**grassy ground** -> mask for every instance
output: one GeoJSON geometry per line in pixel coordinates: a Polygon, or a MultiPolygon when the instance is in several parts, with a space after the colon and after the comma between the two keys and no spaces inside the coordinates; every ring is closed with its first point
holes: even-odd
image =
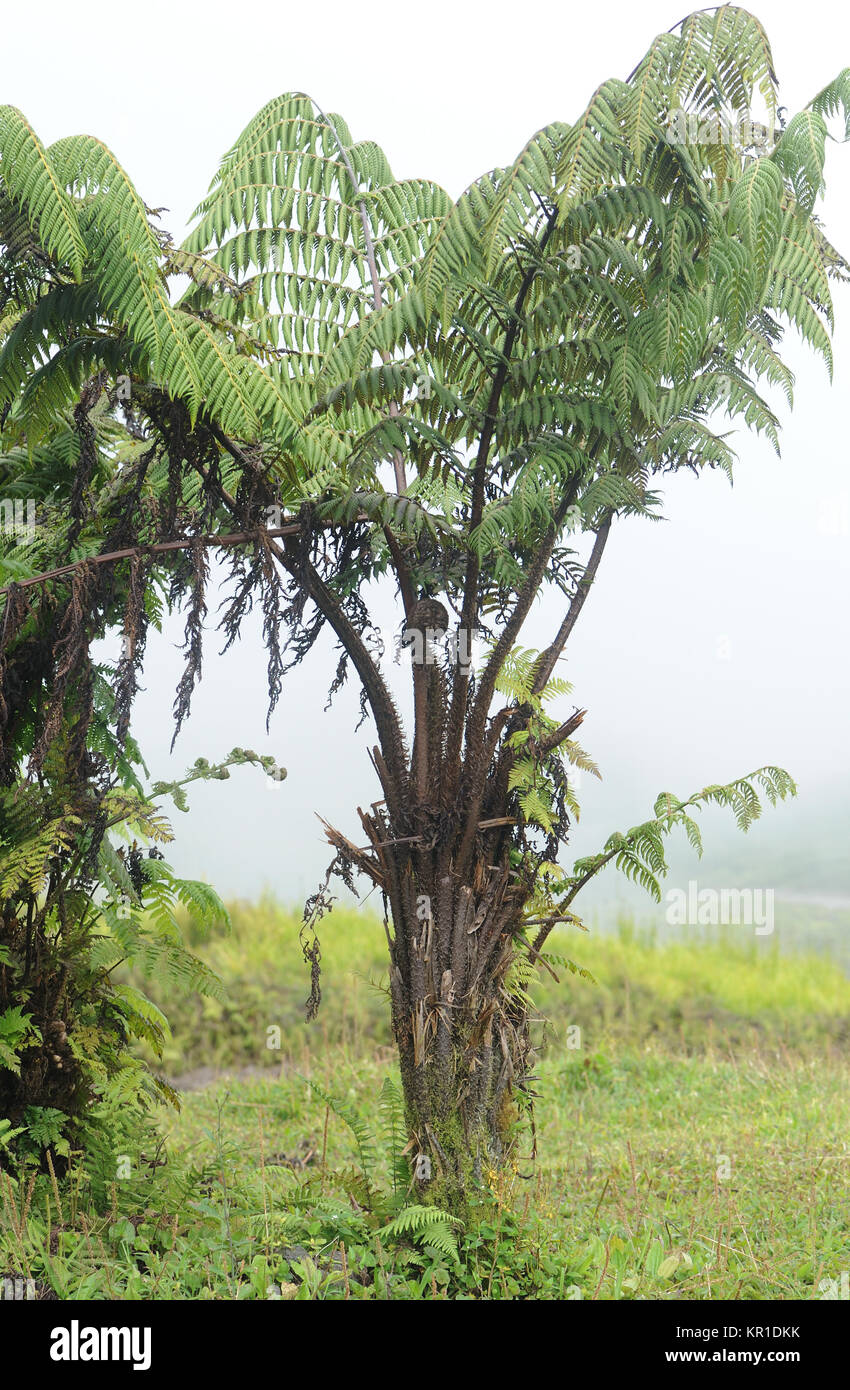
{"type": "Polygon", "coordinates": [[[163,1110],[143,1152],[97,1202],[83,1164],[61,1185],[45,1177],[19,1187],[1,1174],[0,1266],[63,1298],[384,1298],[813,1299],[840,1288],[850,1264],[850,984],[837,966],[819,957],[786,956],[737,936],[715,943],[659,947],[626,927],[612,937],[565,936],[553,948],[593,974],[542,984],[539,1068],[535,1164],[526,1132],[515,1172],[490,1179],[474,1219],[462,1228],[445,1221],[404,1231],[392,1182],[400,1148],[383,985],[381,924],[348,913],[329,919],[323,937],[326,965],[324,1015],[308,1031],[300,1018],[306,982],[293,918],[269,904],[234,912],[234,933],[198,948],[228,982],[228,1002],[159,1000],[175,1023],[165,1068],[186,1087],[181,1111],[163,1110]]]}
{"type": "MultiPolygon", "coordinates": [[[[621,922],[613,933],[555,932],[550,951],[588,972],[589,978],[557,965],[558,985],[545,973],[535,994],[540,1014],[550,1022],[537,1032],[546,1051],[564,1052],[567,1027],[581,1027],[583,1044],[592,1049],[602,1041],[629,1046],[655,1040],[685,1052],[773,1043],[796,1049],[809,1044],[850,1050],[850,984],[836,961],[801,950],[783,955],[774,940],[734,926],[710,940],[689,940],[657,949],[656,933],[621,922]]],[[[323,1001],[318,1021],[308,1028],[302,1019],[310,980],[299,949],[297,923],[293,914],[268,901],[257,905],[235,904],[232,931],[192,945],[228,984],[226,1002],[151,992],[173,1023],[174,1038],[165,1051],[166,1071],[177,1077],[198,1068],[248,1067],[276,1069],[282,1056],[305,1065],[317,1052],[342,1046],[358,1055],[390,1047],[384,928],[378,919],[343,910],[332,913],[320,931],[323,948],[323,1001]],[[278,1041],[271,1029],[280,1029],[280,1049],[268,1045],[278,1041]]]]}

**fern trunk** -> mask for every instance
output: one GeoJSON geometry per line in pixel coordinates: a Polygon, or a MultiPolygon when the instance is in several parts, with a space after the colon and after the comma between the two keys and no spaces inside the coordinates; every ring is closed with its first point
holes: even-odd
{"type": "MultiPolygon", "coordinates": [[[[457,1209],[491,1172],[510,1161],[528,1105],[526,1084],[531,1064],[527,985],[533,954],[523,918],[537,886],[539,864],[556,848],[553,835],[533,849],[516,789],[511,783],[512,749],[506,742],[515,709],[505,709],[482,738],[465,718],[468,676],[428,660],[428,637],[446,627],[439,603],[421,599],[408,613],[407,630],[428,633],[413,661],[415,732],[409,756],[391,722],[377,719],[382,747],[372,750],[386,799],[359,814],[369,845],[357,848],[344,836],[327,826],[341,873],[364,872],[381,888],[386,906],[393,1033],[398,1050],[410,1141],[408,1151],[420,1199],[457,1209]],[[461,761],[458,746],[465,732],[466,753],[461,761]]],[[[562,802],[553,812],[559,835],[566,831],[562,802]]]]}
{"type": "Polygon", "coordinates": [[[420,1197],[456,1209],[493,1171],[508,1162],[515,1148],[525,1103],[525,1083],[531,1063],[527,1002],[520,983],[528,956],[517,946],[527,894],[512,871],[509,841],[487,853],[482,845],[462,877],[455,871],[462,849],[459,841],[428,849],[386,842],[410,838],[392,835],[388,821],[377,811],[361,818],[385,865],[393,1032],[398,1049],[410,1143],[411,1165],[420,1197]]]}
{"type": "Polygon", "coordinates": [[[395,941],[404,936],[409,947],[407,980],[393,960],[393,1028],[399,1055],[415,1178],[422,1200],[433,1200],[451,1209],[463,1204],[474,1190],[511,1158],[517,1141],[525,1081],[530,1061],[527,1008],[509,989],[515,953],[512,938],[495,924],[486,900],[476,896],[471,885],[463,885],[447,906],[448,916],[395,921],[395,941]]]}

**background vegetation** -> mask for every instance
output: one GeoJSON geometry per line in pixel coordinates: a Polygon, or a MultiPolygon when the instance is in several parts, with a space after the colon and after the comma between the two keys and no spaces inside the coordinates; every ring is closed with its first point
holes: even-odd
{"type": "Polygon", "coordinates": [[[596,978],[572,974],[535,990],[542,1054],[535,1085],[539,1162],[531,1161],[532,1135],[526,1132],[514,1171],[490,1179],[468,1224],[401,1229],[392,1216],[393,1175],[403,1141],[393,1134],[395,1064],[386,1025],[380,922],[364,914],[336,910],[325,923],[326,1001],[315,1025],[302,1023],[306,975],[299,965],[297,917],[271,902],[232,905],[233,932],[206,938],[187,920],[188,943],[225,981],[225,998],[158,997],[173,1022],[162,1065],[182,1091],[181,1109],[162,1109],[128,1156],[127,1177],[104,1184],[93,1180],[90,1161],[75,1160],[62,1188],[47,1175],[1,1176],[0,1269],[32,1278],[40,1296],[99,1298],[276,1298],[813,1299],[840,1297],[850,1258],[850,1058],[847,1051],[850,983],[838,960],[805,950],[805,929],[780,931],[785,950],[730,928],[726,937],[661,945],[655,932],[623,920],[615,932],[561,935],[556,948],[596,978]],[[279,1050],[266,1045],[273,1027],[281,1028],[279,1050]]]}

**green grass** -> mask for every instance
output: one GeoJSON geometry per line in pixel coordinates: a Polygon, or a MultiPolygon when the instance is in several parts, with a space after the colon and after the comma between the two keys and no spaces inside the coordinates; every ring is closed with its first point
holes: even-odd
{"type": "Polygon", "coordinates": [[[301,1017],[307,977],[297,949],[297,923],[287,912],[267,904],[234,910],[234,933],[198,947],[228,982],[229,1004],[160,999],[175,1021],[166,1073],[188,1078],[182,1109],[158,1114],[159,1136],[147,1135],[128,1179],[114,1182],[98,1209],[82,1162],[61,1185],[44,1176],[16,1183],[0,1173],[0,1271],[27,1274],[65,1298],[385,1298],[812,1299],[850,1268],[850,984],[834,962],[738,939],[660,947],[627,927],[605,938],[566,933],[553,948],[592,972],[598,983],[570,973],[540,986],[542,1058],[538,1069],[535,1164],[530,1131],[523,1136],[515,1172],[491,1178],[472,1221],[445,1236],[387,1231],[392,1175],[378,1097],[384,1078],[395,1074],[381,983],[382,925],[349,912],[332,915],[322,933],[325,969],[323,1017],[308,1029],[301,1017]],[[374,1132],[373,1194],[365,1194],[355,1137],[324,1096],[374,1132]],[[266,1048],[269,1026],[281,1027],[281,1049],[266,1048]]]}
{"type": "MultiPolygon", "coordinates": [[[[771,938],[757,938],[744,928],[729,928],[711,938],[660,946],[652,928],[637,929],[625,920],[614,933],[596,934],[571,929],[554,932],[547,950],[588,970],[591,980],[555,964],[559,985],[544,973],[536,993],[540,1014],[549,1022],[537,1030],[543,1050],[563,1050],[566,1027],[579,1026],[591,1047],[601,1039],[627,1044],[651,1038],[688,1052],[768,1041],[790,1047],[850,1045],[850,984],[838,964],[827,957],[801,951],[783,955],[771,938]]],[[[227,1002],[165,993],[139,979],[171,1020],[174,1036],[165,1051],[166,1070],[175,1077],[198,1068],[277,1068],[282,1056],[303,1062],[318,1050],[341,1047],[360,1053],[391,1048],[387,994],[386,943],[380,919],[348,909],[335,910],[320,927],[324,999],[317,1023],[306,1026],[303,1007],[310,981],[299,947],[297,916],[266,900],[258,905],[232,905],[233,931],[193,942],[194,948],[227,983],[227,1002]],[[280,1048],[269,1047],[269,1028],[280,1028],[280,1048]]]]}

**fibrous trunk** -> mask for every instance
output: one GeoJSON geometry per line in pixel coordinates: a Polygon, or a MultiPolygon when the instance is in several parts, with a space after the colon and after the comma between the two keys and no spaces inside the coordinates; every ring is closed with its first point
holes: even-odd
{"type": "MultiPolygon", "coordinates": [[[[489,825],[477,852],[461,877],[456,871],[458,845],[423,847],[422,836],[394,836],[383,805],[359,814],[371,845],[387,901],[393,1033],[397,1044],[410,1136],[410,1162],[422,1197],[455,1204],[505,1160],[512,1149],[531,1057],[527,1009],[515,978],[519,952],[518,935],[527,893],[513,874],[505,825],[489,825]]],[[[341,853],[357,861],[351,845],[329,829],[331,839],[341,853]]]]}
{"type": "Polygon", "coordinates": [[[507,872],[476,864],[469,883],[458,885],[448,876],[427,894],[411,870],[404,891],[403,917],[395,922],[393,956],[407,955],[406,963],[393,959],[392,999],[393,1021],[414,1150],[414,1173],[424,1187],[435,1180],[439,1188],[463,1192],[503,1161],[512,1146],[517,1110],[517,1093],[527,1070],[529,1050],[526,1008],[510,989],[515,946],[510,924],[515,915],[507,872]]]}

